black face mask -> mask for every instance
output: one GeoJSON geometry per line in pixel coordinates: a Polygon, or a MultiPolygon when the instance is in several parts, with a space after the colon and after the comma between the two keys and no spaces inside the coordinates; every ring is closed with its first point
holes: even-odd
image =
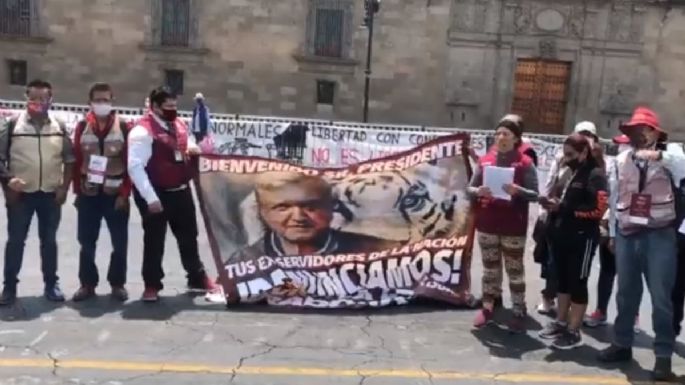
{"type": "Polygon", "coordinates": [[[581,163],[579,159],[572,159],[568,161],[567,160],[566,164],[570,169],[575,170],[579,168],[581,164],[581,163]]]}
{"type": "Polygon", "coordinates": [[[168,122],[172,122],[176,120],[177,116],[177,110],[175,109],[162,109],[162,118],[168,122]]]}

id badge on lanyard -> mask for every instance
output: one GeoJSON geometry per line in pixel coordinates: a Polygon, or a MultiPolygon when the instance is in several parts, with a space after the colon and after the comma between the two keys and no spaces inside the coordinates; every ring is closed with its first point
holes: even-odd
{"type": "Polygon", "coordinates": [[[108,161],[107,157],[95,155],[91,155],[90,158],[88,168],[87,179],[88,183],[101,185],[105,182],[105,178],[107,167],[108,161]]]}

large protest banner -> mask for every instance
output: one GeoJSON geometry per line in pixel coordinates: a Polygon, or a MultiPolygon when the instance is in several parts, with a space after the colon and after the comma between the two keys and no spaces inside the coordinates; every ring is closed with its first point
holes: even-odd
{"type": "Polygon", "coordinates": [[[198,192],[212,250],[229,303],[264,301],[276,305],[324,308],[378,306],[407,303],[413,298],[431,298],[459,305],[470,303],[471,222],[469,204],[465,194],[468,164],[460,149],[467,135],[453,135],[439,138],[407,151],[383,158],[338,168],[309,168],[266,158],[212,155],[201,156],[199,162],[198,192]]]}
{"type": "MultiPolygon", "coordinates": [[[[377,129],[335,126],[310,125],[307,139],[305,155],[303,164],[318,167],[335,167],[346,166],[360,162],[384,157],[411,149],[437,138],[449,135],[453,135],[457,132],[377,129]]],[[[471,135],[471,145],[478,155],[485,155],[485,135],[471,135]]]]}

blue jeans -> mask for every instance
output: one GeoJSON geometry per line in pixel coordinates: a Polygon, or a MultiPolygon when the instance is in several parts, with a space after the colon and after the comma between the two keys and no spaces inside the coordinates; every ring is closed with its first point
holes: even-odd
{"type": "Polygon", "coordinates": [[[126,282],[129,210],[115,210],[115,202],[117,197],[103,194],[94,196],[78,196],[76,203],[78,214],[78,239],[81,247],[79,265],[79,278],[82,286],[95,287],[99,284],[98,270],[95,262],[96,252],[96,245],[99,237],[102,220],[104,219],[109,230],[113,250],[111,254],[107,278],[111,286],[123,286],[126,282]]]}
{"type": "Polygon", "coordinates": [[[615,337],[615,344],[621,347],[631,347],[633,342],[635,318],[638,314],[643,292],[642,276],[645,276],[653,307],[652,318],[655,336],[654,349],[656,357],[671,357],[674,349],[675,337],[673,322],[673,303],[671,297],[675,282],[676,262],[676,233],[673,227],[643,231],[636,234],[625,236],[617,233],[616,242],[616,266],[618,281],[617,303],[618,311],[614,327],[615,337]]]}
{"type": "Polygon", "coordinates": [[[19,199],[16,203],[7,206],[8,236],[5,251],[4,283],[7,288],[15,289],[18,282],[18,277],[22,264],[25,244],[34,213],[38,216],[38,229],[40,244],[41,268],[44,282],[47,287],[54,286],[58,282],[57,269],[57,250],[56,235],[61,217],[61,206],[55,203],[55,193],[36,192],[32,193],[22,193],[19,199]]]}

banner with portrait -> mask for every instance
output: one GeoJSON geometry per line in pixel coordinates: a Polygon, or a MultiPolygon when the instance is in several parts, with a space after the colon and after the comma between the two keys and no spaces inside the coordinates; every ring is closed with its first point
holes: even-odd
{"type": "Polygon", "coordinates": [[[470,264],[473,239],[469,203],[465,195],[471,169],[461,151],[466,135],[450,135],[429,141],[408,151],[339,168],[311,168],[265,158],[221,155],[201,156],[199,162],[198,192],[212,250],[229,303],[265,301],[274,305],[322,308],[382,306],[407,303],[416,298],[434,299],[458,305],[470,304],[470,264]]]}

